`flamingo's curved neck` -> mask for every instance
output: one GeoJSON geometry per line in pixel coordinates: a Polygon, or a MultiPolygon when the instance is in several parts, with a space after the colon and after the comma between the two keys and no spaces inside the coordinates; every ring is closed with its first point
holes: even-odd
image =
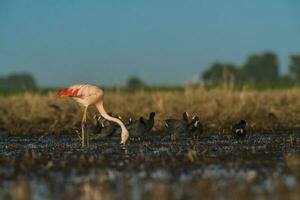
{"type": "Polygon", "coordinates": [[[106,119],[110,121],[112,121],[120,125],[122,131],[121,132],[121,143],[125,143],[129,136],[128,130],[127,129],[122,121],[117,118],[110,116],[105,110],[103,105],[103,101],[100,101],[95,104],[98,110],[102,116],[106,119]]]}

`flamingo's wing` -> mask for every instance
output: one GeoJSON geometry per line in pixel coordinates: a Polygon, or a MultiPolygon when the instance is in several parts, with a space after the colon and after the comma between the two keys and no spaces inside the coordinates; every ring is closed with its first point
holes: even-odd
{"type": "Polygon", "coordinates": [[[61,97],[65,96],[72,97],[81,97],[84,95],[80,94],[79,93],[79,89],[74,89],[66,88],[62,90],[60,90],[57,94],[57,96],[61,96],[61,97]]]}
{"type": "Polygon", "coordinates": [[[65,96],[72,97],[81,97],[88,96],[95,93],[97,89],[100,90],[95,85],[89,84],[76,84],[64,89],[63,89],[57,93],[57,96],[61,96],[61,97],[65,96]]]}
{"type": "Polygon", "coordinates": [[[94,104],[98,101],[103,99],[103,90],[95,85],[89,84],[75,84],[58,92],[57,95],[57,96],[64,97],[64,96],[71,97],[79,103],[85,105],[83,106],[88,106],[94,104]]]}

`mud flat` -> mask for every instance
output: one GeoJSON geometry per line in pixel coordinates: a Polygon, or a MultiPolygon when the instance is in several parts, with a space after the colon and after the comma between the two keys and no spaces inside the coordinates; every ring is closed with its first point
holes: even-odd
{"type": "Polygon", "coordinates": [[[243,140],[234,139],[229,135],[207,134],[197,140],[181,139],[175,143],[171,142],[168,137],[154,135],[144,139],[131,141],[125,146],[120,146],[118,138],[110,140],[93,140],[88,148],[81,148],[76,136],[67,135],[38,137],[34,136],[19,136],[1,137],[0,142],[0,199],[103,199],[250,199],[259,197],[263,199],[283,199],[292,198],[296,199],[300,197],[300,132],[296,131],[272,133],[254,133],[249,135],[243,140]]]}

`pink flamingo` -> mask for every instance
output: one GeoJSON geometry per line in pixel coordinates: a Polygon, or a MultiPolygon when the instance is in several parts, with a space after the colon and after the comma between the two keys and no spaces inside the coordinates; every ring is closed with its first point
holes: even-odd
{"type": "MultiPolygon", "coordinates": [[[[122,121],[107,114],[105,110],[103,105],[104,93],[103,89],[100,88],[95,85],[91,84],[75,84],[58,92],[57,95],[58,96],[62,97],[66,96],[71,97],[79,103],[84,106],[84,110],[82,122],[82,134],[81,138],[82,146],[84,146],[85,145],[84,140],[85,140],[85,136],[84,129],[86,125],[88,107],[91,105],[95,105],[98,110],[103,117],[108,120],[117,123],[121,128],[121,140],[120,144],[125,144],[129,136],[128,130],[126,128],[122,121]]],[[[87,144],[89,144],[89,138],[87,134],[87,144]]]]}

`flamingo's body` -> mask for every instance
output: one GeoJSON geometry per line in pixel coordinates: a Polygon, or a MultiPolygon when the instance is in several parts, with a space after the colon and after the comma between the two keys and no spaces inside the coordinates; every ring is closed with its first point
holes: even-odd
{"type": "MultiPolygon", "coordinates": [[[[79,103],[83,105],[85,108],[83,116],[82,125],[82,134],[81,138],[82,142],[82,146],[84,146],[84,128],[86,121],[86,113],[89,105],[95,105],[100,113],[105,119],[118,123],[120,126],[122,131],[121,134],[121,144],[125,144],[129,136],[128,130],[126,128],[122,121],[117,118],[112,117],[108,115],[103,106],[103,102],[104,94],[103,89],[100,88],[95,85],[91,84],[75,84],[58,92],[57,95],[62,97],[65,96],[71,97],[79,103]]],[[[87,138],[87,142],[89,142],[89,138],[87,138]]]]}

